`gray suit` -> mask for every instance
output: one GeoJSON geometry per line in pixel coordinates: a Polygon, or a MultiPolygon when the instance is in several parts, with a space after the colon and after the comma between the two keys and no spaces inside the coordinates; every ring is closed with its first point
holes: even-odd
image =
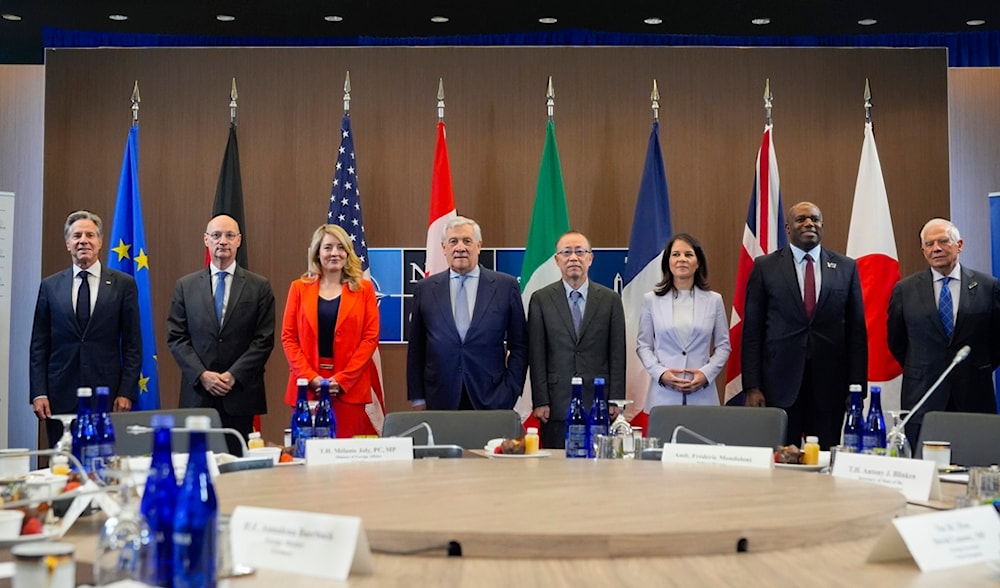
{"type": "Polygon", "coordinates": [[[562,433],[571,395],[571,377],[580,376],[584,381],[584,407],[589,412],[593,399],[593,378],[605,377],[607,398],[620,399],[625,398],[625,319],[621,299],[615,292],[590,280],[579,338],[574,329],[565,288],[561,280],[534,292],[530,299],[528,317],[528,353],[533,402],[534,407],[549,405],[550,409],[550,421],[542,425],[543,446],[548,447],[564,447],[564,439],[562,433]]]}
{"type": "Polygon", "coordinates": [[[218,409],[225,425],[229,416],[249,417],[267,412],[264,378],[265,366],[274,345],[275,315],[273,291],[267,279],[237,266],[233,276],[224,322],[219,329],[212,292],[210,269],[206,268],[180,278],[175,285],[168,321],[168,345],[182,372],[179,406],[183,408],[213,407],[218,409]],[[231,373],[236,380],[232,390],[219,401],[205,390],[199,382],[199,377],[205,370],[231,373]]]}
{"type": "Polygon", "coordinates": [[[997,409],[991,372],[1000,364],[1000,285],[994,277],[962,267],[958,310],[952,337],[948,339],[939,318],[931,270],[926,269],[902,280],[894,287],[889,305],[887,324],[889,349],[903,367],[901,408],[910,409],[948,366],[957,351],[965,345],[972,347],[969,357],[956,367],[907,425],[907,437],[915,444],[924,413],[933,410],[996,413],[997,409]]]}

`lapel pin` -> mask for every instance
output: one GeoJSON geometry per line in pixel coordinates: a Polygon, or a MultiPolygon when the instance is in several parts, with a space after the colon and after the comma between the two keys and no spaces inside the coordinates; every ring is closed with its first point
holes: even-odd
{"type": "Polygon", "coordinates": [[[826,264],[829,269],[836,269],[837,265],[836,262],[827,261],[826,264]]]}
{"type": "Polygon", "coordinates": [[[968,290],[972,290],[978,286],[978,283],[976,282],[971,282],[968,286],[968,290]]]}
{"type": "Polygon", "coordinates": [[[105,283],[110,286],[112,282],[110,280],[106,280],[105,283]]]}

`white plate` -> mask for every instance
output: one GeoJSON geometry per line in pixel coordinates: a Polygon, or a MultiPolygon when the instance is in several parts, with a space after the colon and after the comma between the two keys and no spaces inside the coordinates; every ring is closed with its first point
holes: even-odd
{"type": "Polygon", "coordinates": [[[301,465],[305,465],[305,458],[293,458],[293,460],[289,462],[280,462],[274,465],[276,467],[280,467],[301,465]]]}
{"type": "Polygon", "coordinates": [[[542,458],[549,457],[552,455],[551,451],[545,450],[541,450],[533,454],[502,454],[488,453],[486,457],[493,458],[518,458],[523,459],[542,458]]]}
{"type": "Polygon", "coordinates": [[[12,547],[19,544],[40,541],[50,539],[56,537],[56,532],[51,530],[46,530],[41,533],[30,535],[22,535],[13,539],[0,539],[0,548],[12,547]]]}
{"type": "Polygon", "coordinates": [[[821,451],[819,455],[818,464],[814,465],[795,464],[775,463],[775,468],[782,469],[787,469],[811,472],[817,472],[830,465],[830,451],[821,451]]]}

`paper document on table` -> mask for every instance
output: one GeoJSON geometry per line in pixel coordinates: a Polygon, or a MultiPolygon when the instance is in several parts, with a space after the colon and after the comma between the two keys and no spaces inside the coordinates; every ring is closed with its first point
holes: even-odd
{"type": "Polygon", "coordinates": [[[373,563],[367,537],[360,518],[308,512],[239,506],[234,509],[230,522],[233,564],[251,565],[257,568],[346,581],[351,572],[367,575],[373,573],[373,563]]]}
{"type": "Polygon", "coordinates": [[[880,536],[868,558],[869,563],[912,558],[923,572],[945,569],[1000,559],[1000,519],[992,505],[953,510],[893,519],[880,536]]]}

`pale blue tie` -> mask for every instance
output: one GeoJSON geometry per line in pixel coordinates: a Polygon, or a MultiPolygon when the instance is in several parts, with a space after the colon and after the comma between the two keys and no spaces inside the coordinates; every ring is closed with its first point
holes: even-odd
{"type": "Polygon", "coordinates": [[[582,295],[579,291],[573,290],[570,294],[571,303],[570,307],[573,324],[576,334],[579,335],[582,321],[582,314],[581,305],[582,295]]]}
{"type": "Polygon", "coordinates": [[[952,336],[954,327],[953,308],[953,300],[948,285],[951,278],[947,276],[941,279],[942,286],[939,297],[938,310],[942,325],[949,340],[952,336]]]}
{"type": "Polygon", "coordinates": [[[224,312],[225,288],[225,280],[228,275],[228,272],[217,272],[218,277],[214,297],[215,306],[218,322],[221,326],[224,312]]]}
{"type": "Polygon", "coordinates": [[[455,307],[455,321],[457,330],[461,340],[464,340],[470,326],[471,320],[470,316],[467,292],[465,286],[466,280],[469,276],[467,274],[459,276],[459,287],[456,294],[455,307]]]}

